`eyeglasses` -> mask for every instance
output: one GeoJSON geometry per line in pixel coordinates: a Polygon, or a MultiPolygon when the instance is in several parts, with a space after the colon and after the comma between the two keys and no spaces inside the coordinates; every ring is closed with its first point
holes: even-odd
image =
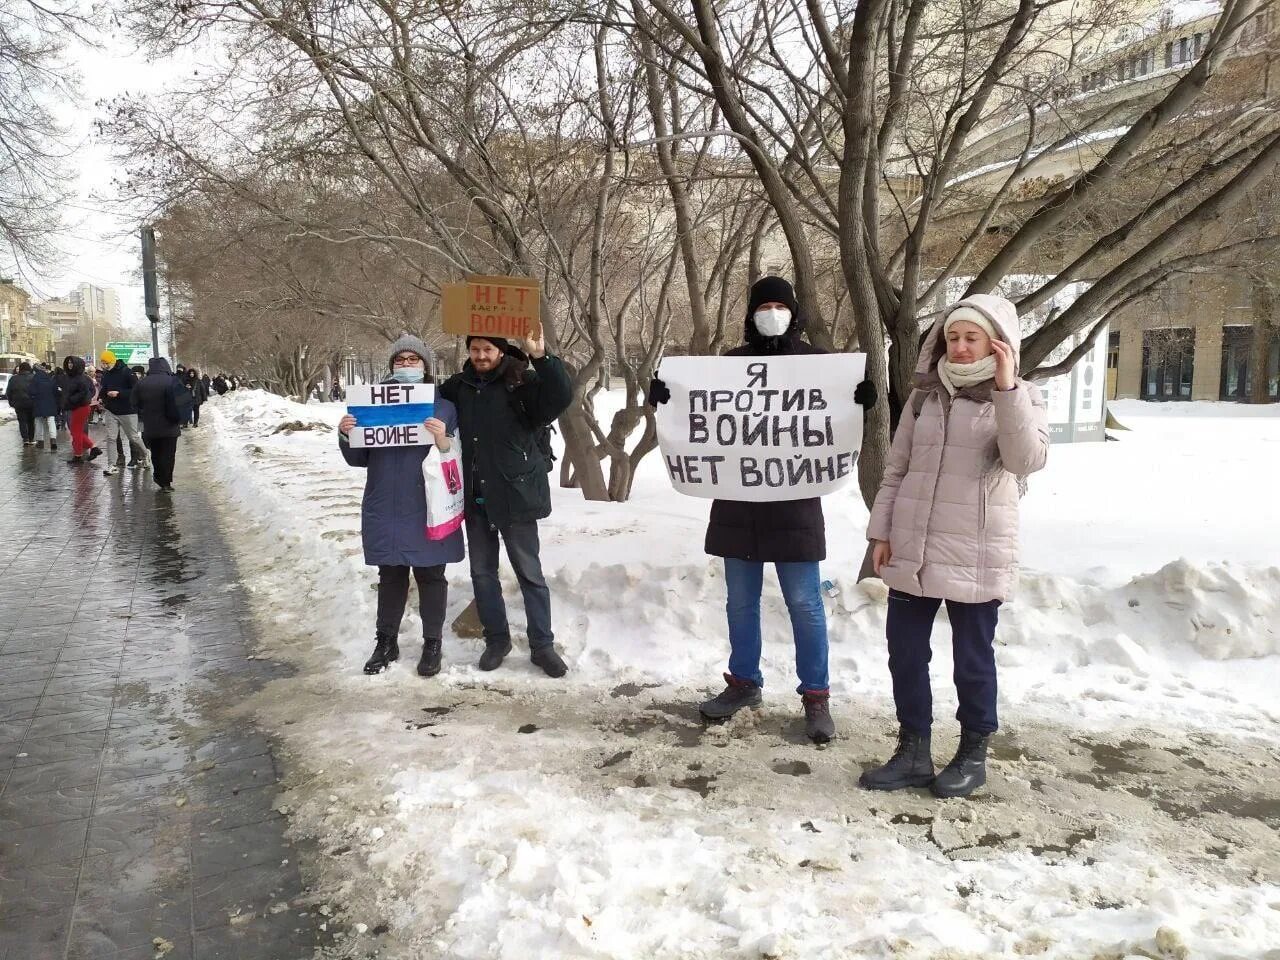
{"type": "Polygon", "coordinates": [[[423,364],[422,358],[415,354],[402,354],[394,357],[392,362],[394,366],[414,366],[423,364]]]}

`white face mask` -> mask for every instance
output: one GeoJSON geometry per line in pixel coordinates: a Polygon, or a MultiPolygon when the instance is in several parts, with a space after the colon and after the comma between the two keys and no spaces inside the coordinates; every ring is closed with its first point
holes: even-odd
{"type": "Polygon", "coordinates": [[[792,317],[791,311],[785,308],[776,307],[757,311],[753,317],[755,325],[760,334],[764,336],[781,336],[787,330],[790,325],[792,317]]]}

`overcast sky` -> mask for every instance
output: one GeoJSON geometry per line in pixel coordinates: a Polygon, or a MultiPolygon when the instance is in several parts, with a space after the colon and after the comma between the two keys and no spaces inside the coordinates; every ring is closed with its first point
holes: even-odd
{"type": "Polygon", "coordinates": [[[63,210],[68,231],[60,246],[65,253],[61,263],[44,274],[27,280],[36,299],[65,295],[82,282],[116,289],[120,294],[122,322],[146,330],[141,281],[132,274],[140,268],[140,240],[132,224],[106,201],[112,199],[112,180],[122,172],[107,148],[93,133],[93,123],[102,114],[97,102],[126,93],[154,93],[175,80],[183,68],[172,62],[151,63],[129,43],[105,36],[98,50],[75,41],[66,50],[66,61],[77,69],[82,79],[80,100],[62,106],[62,118],[72,127],[76,151],[72,166],[78,177],[76,195],[63,210]]]}

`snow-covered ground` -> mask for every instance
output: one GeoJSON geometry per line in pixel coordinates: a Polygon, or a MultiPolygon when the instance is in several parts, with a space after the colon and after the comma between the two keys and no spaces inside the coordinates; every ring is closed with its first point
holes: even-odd
{"type": "MultiPolygon", "coordinates": [[[[379,678],[359,673],[371,646],[375,572],[361,562],[358,509],[364,474],[342,463],[332,429],[343,409],[240,390],[209,404],[197,451],[215,477],[262,624],[263,654],[298,668],[246,706],[285,742],[295,785],[287,800],[294,831],[321,843],[321,881],[342,905],[352,949],[378,947],[386,957],[868,957],[1109,956],[1280,957],[1280,807],[1274,769],[1280,754],[1280,505],[1273,480],[1280,465],[1280,407],[1116,403],[1122,442],[1057,447],[1023,503],[1024,572],[1018,599],[1004,608],[998,633],[1002,722],[989,788],[977,800],[940,802],[923,793],[869,794],[855,787],[860,768],[887,755],[894,722],[884,652],[884,586],[856,582],[867,513],[855,490],[826,500],[831,555],[822,571],[840,590],[830,602],[832,699],[841,737],[821,750],[801,734],[786,612],[775,584],[766,584],[766,708],[720,727],[703,727],[693,704],[717,685],[727,652],[719,564],[701,552],[708,503],[672,494],[657,456],[645,460],[629,504],[586,504],[576,492],[555,490],[555,513],[541,528],[558,638],[572,674],[551,682],[517,651],[495,675],[475,669],[481,641],[446,631],[444,673],[429,681],[415,676],[417,618],[406,615],[400,665],[379,678]]],[[[945,620],[935,643],[936,760],[946,761],[955,736],[945,620]]],[[[450,620],[471,600],[465,563],[451,566],[450,620]]],[[[503,575],[514,627],[524,620],[510,571],[503,575]]]]}

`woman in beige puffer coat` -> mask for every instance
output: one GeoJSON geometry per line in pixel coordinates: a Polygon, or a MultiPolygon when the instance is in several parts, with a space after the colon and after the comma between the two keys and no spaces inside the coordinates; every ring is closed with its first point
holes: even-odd
{"type": "Polygon", "coordinates": [[[890,669],[900,730],[897,752],[885,765],[865,772],[859,781],[866,788],[887,790],[929,785],[938,797],[966,796],[985,782],[985,756],[990,735],[997,729],[994,636],[1000,603],[1011,596],[1018,574],[1018,507],[1025,476],[1045,466],[1049,443],[1046,410],[1038,387],[1018,377],[1020,333],[1015,306],[1001,296],[975,295],[958,302],[930,330],[923,345],[912,394],[903,413],[868,527],[875,571],[890,588],[887,627],[890,669]],[[935,778],[930,749],[932,702],[929,682],[930,636],[934,616],[945,601],[951,623],[961,739],[955,758],[935,778]]]}

